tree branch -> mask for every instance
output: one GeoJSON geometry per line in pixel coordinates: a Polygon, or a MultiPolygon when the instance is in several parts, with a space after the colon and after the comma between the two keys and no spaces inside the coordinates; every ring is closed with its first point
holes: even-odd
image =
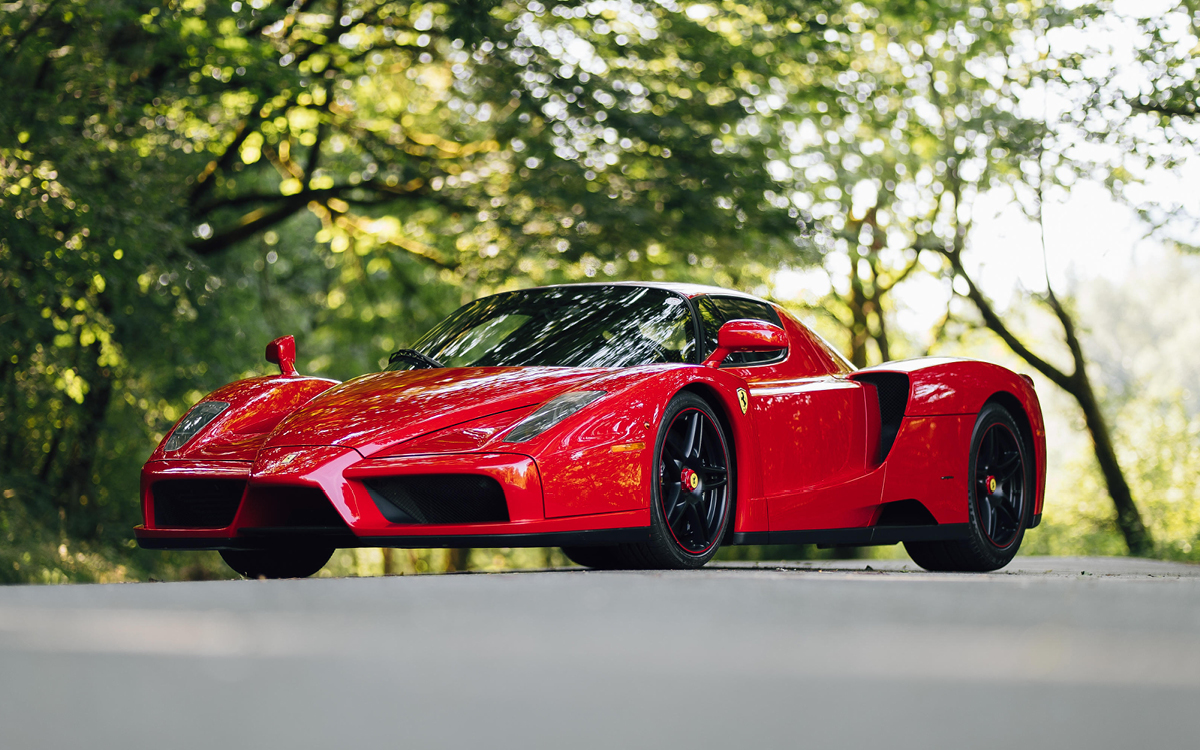
{"type": "Polygon", "coordinates": [[[250,126],[253,120],[256,125],[259,118],[253,113],[240,123],[233,140],[225,149],[219,157],[209,162],[201,173],[197,176],[195,184],[188,198],[188,205],[194,208],[199,202],[214,187],[216,172],[228,169],[246,139],[254,129],[250,126]]]}
{"type": "Polygon", "coordinates": [[[252,236],[258,232],[280,223],[289,218],[304,206],[311,196],[301,193],[284,198],[284,202],[273,210],[259,209],[246,214],[232,227],[209,238],[195,240],[189,243],[188,247],[200,256],[211,255],[221,251],[241,240],[252,236]]]}
{"type": "Polygon", "coordinates": [[[959,256],[955,253],[942,251],[943,255],[949,260],[955,273],[964,279],[968,287],[968,296],[977,307],[987,327],[995,333],[1019,356],[1039,372],[1057,385],[1070,392],[1074,375],[1068,375],[1036,355],[1017,338],[1007,327],[995,311],[989,300],[984,296],[964,269],[959,256]]]}

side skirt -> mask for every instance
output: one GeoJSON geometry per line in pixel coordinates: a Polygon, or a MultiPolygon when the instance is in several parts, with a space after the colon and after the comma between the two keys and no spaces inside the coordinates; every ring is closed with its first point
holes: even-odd
{"type": "Polygon", "coordinates": [[[266,549],[299,545],[326,545],[338,548],[373,547],[408,548],[530,547],[594,546],[646,541],[649,537],[649,527],[531,534],[501,534],[485,535],[471,534],[427,536],[357,536],[322,528],[285,527],[281,528],[245,528],[234,538],[138,538],[138,545],[145,549],[238,550],[266,549]]]}
{"type": "Polygon", "coordinates": [[[814,544],[820,546],[867,546],[890,545],[908,541],[943,541],[964,539],[968,537],[969,523],[911,526],[884,526],[832,529],[734,533],[732,539],[733,545],[766,544],[814,544]]]}

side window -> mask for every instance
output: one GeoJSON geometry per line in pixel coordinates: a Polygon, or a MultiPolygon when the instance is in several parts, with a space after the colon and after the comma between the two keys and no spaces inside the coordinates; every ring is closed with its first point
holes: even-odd
{"type": "MultiPolygon", "coordinates": [[[[744,319],[758,320],[782,327],[778,315],[770,305],[753,300],[728,297],[705,297],[700,300],[698,306],[700,312],[704,341],[704,356],[707,357],[716,348],[718,331],[721,325],[729,320],[744,319]]],[[[786,353],[786,348],[774,351],[762,352],[741,352],[731,354],[725,361],[724,366],[741,366],[761,364],[780,361],[786,353]]]]}

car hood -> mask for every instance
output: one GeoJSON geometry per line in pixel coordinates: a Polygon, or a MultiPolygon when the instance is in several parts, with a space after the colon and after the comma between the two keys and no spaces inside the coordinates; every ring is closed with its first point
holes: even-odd
{"type": "Polygon", "coordinates": [[[374,373],[350,380],[323,393],[290,415],[267,439],[265,447],[328,445],[353,447],[366,457],[402,442],[481,417],[540,404],[565,391],[578,389],[612,371],[599,369],[524,367],[486,368],[446,368],[374,373]]]}

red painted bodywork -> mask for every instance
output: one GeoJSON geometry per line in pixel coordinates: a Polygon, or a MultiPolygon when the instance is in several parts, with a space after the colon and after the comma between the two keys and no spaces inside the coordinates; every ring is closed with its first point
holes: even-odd
{"type": "MultiPolygon", "coordinates": [[[[967,521],[967,454],[976,416],[987,401],[1000,399],[1027,429],[1037,472],[1035,513],[1040,513],[1045,483],[1045,430],[1037,397],[1027,380],[999,366],[970,360],[928,359],[894,362],[858,372],[802,324],[777,307],[783,331],[757,322],[750,333],[769,349],[787,347],[781,361],[753,366],[653,365],[619,369],[535,368],[450,368],[372,373],[344,382],[292,375],[252,378],[225,386],[204,399],[231,405],[179,451],[165,451],[166,437],[147,462],[142,473],[143,524],[135,533],[151,546],[225,546],[243,530],[272,525],[287,487],[321,492],[353,534],[382,543],[421,547],[421,537],[558,533],[647,527],[650,522],[650,483],[655,474],[654,446],[664,412],[671,398],[686,388],[706,398],[725,426],[734,459],[735,513],[731,531],[751,537],[766,532],[865,528],[876,522],[885,503],[917,499],[941,525],[967,521]],[[510,521],[480,524],[395,524],[384,517],[362,481],[370,477],[458,473],[490,476],[501,483],[510,521]],[[222,529],[164,528],[155,522],[151,489],[155,481],[182,477],[247,479],[247,488],[232,524],[222,529]],[[578,389],[606,393],[559,424],[525,443],[504,442],[509,430],[552,397],[578,389]],[[881,462],[881,416],[874,373],[892,373],[908,377],[911,393],[893,446],[881,462]],[[745,413],[739,401],[739,389],[748,395],[745,413]]],[[[708,294],[747,297],[740,293],[694,286],[655,284],[692,297],[708,294]]],[[[291,353],[286,344],[276,347],[281,366],[291,353]]]]}

